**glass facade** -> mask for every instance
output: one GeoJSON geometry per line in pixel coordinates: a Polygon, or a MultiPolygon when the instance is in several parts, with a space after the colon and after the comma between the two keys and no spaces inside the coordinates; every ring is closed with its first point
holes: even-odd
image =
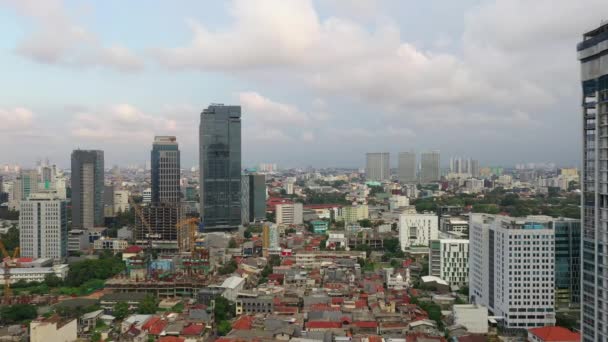
{"type": "Polygon", "coordinates": [[[100,150],[73,150],[71,157],[71,181],[72,195],[71,199],[72,207],[72,229],[85,229],[94,228],[89,225],[98,226],[103,226],[104,220],[104,152],[100,150]],[[91,220],[87,219],[91,216],[91,220]]]}
{"type": "Polygon", "coordinates": [[[554,220],[555,242],[555,275],[556,287],[555,291],[556,299],[556,305],[562,308],[576,306],[580,303],[580,232],[580,220],[572,219],[554,220]]]}
{"type": "Polygon", "coordinates": [[[581,239],[582,243],[581,296],[581,329],[583,341],[608,341],[608,258],[608,91],[608,22],[597,28],[584,34],[582,42],[577,45],[578,57],[581,63],[582,97],[581,101],[582,117],[583,157],[581,183],[582,230],[581,239]]]}
{"type": "Polygon", "coordinates": [[[201,113],[201,118],[199,130],[200,148],[199,152],[200,174],[200,207],[201,219],[204,229],[211,229],[216,230],[237,228],[241,223],[241,106],[211,105],[201,113]]]}

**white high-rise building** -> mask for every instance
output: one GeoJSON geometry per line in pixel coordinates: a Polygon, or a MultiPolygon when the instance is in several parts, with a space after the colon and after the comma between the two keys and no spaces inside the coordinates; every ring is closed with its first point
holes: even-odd
{"type": "Polygon", "coordinates": [[[402,250],[412,246],[429,246],[430,240],[438,239],[439,232],[438,223],[438,216],[435,214],[420,214],[404,214],[400,215],[399,226],[399,238],[402,250]]]}
{"type": "Polygon", "coordinates": [[[430,241],[429,262],[429,269],[430,275],[439,277],[447,282],[452,286],[456,286],[460,287],[467,286],[469,281],[468,274],[468,270],[469,240],[463,239],[440,239],[430,241]]]}
{"type": "Polygon", "coordinates": [[[303,223],[303,203],[294,203],[292,204],[280,204],[276,205],[276,223],[280,225],[299,224],[303,223]]]}
{"type": "Polygon", "coordinates": [[[555,236],[551,218],[544,216],[532,216],[521,218],[484,214],[473,214],[470,221],[469,284],[471,302],[487,307],[491,314],[504,318],[504,327],[524,329],[555,324],[555,236]]]}
{"type": "Polygon", "coordinates": [[[417,181],[416,174],[416,156],[415,152],[401,152],[398,156],[398,178],[401,183],[413,183],[417,181]]]}
{"type": "Polygon", "coordinates": [[[62,199],[53,192],[42,192],[40,193],[32,193],[27,200],[21,201],[21,210],[19,219],[20,251],[21,255],[25,257],[40,258],[51,258],[56,260],[60,260],[67,257],[67,244],[68,238],[66,201],[62,199]]]}
{"type": "Polygon", "coordinates": [[[114,213],[116,213],[123,212],[123,213],[128,211],[130,207],[128,199],[129,201],[130,192],[127,190],[114,190],[113,199],[113,207],[114,213]]]}
{"type": "Polygon", "coordinates": [[[430,183],[435,182],[440,180],[440,151],[431,151],[429,152],[424,152],[420,154],[420,183],[430,183]]]}
{"type": "Polygon", "coordinates": [[[366,179],[373,181],[382,181],[390,179],[390,153],[366,153],[366,179]]]}

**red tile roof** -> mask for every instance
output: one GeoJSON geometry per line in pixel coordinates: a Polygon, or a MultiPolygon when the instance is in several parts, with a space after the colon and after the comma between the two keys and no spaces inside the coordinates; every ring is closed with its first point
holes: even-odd
{"type": "Polygon", "coordinates": [[[368,336],[368,341],[371,342],[382,342],[383,340],[381,336],[375,335],[372,335],[368,336]]]}
{"type": "Polygon", "coordinates": [[[160,335],[164,330],[168,323],[167,321],[162,320],[157,322],[147,331],[152,335],[160,335]]]}
{"type": "Polygon", "coordinates": [[[184,327],[182,330],[181,335],[192,336],[200,336],[202,333],[205,327],[203,324],[196,324],[194,323],[184,327]]]}
{"type": "Polygon", "coordinates": [[[581,340],[581,334],[573,332],[565,328],[557,326],[546,326],[548,327],[533,328],[528,331],[543,341],[573,342],[577,342],[581,340]]]}
{"type": "Polygon", "coordinates": [[[143,249],[141,247],[134,245],[128,247],[122,252],[125,253],[131,253],[135,254],[141,252],[143,249]]]}
{"type": "Polygon", "coordinates": [[[146,323],[142,325],[142,329],[144,330],[148,330],[158,322],[162,319],[158,316],[153,316],[145,322],[146,323]]]}
{"type": "Polygon", "coordinates": [[[160,342],[185,342],[185,338],[178,337],[172,336],[164,336],[166,337],[162,337],[157,341],[160,342]]]}
{"type": "Polygon", "coordinates": [[[236,321],[232,324],[232,328],[236,330],[250,330],[252,327],[254,319],[254,317],[245,315],[243,316],[242,316],[236,321]]]}
{"type": "Polygon", "coordinates": [[[356,327],[361,328],[376,328],[378,327],[378,323],[375,321],[358,321],[353,323],[356,327]]]}
{"type": "Polygon", "coordinates": [[[324,329],[341,328],[343,323],[339,322],[319,321],[318,321],[310,321],[306,323],[306,328],[309,329],[324,329]]]}

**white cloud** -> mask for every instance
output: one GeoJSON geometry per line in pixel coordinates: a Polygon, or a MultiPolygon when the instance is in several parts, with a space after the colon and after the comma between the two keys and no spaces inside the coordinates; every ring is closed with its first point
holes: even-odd
{"type": "Polygon", "coordinates": [[[21,133],[32,128],[34,115],[33,112],[29,109],[21,107],[17,107],[8,109],[0,108],[0,131],[4,134],[16,134],[21,133]]]}
{"type": "Polygon", "coordinates": [[[87,67],[100,66],[126,72],[138,71],[143,68],[143,61],[136,56],[128,48],[118,45],[105,46],[96,35],[88,31],[85,27],[78,24],[69,16],[61,0],[47,0],[43,1],[29,0],[0,0],[0,4],[7,5],[32,22],[33,26],[18,44],[15,50],[19,55],[39,63],[76,67],[87,67]]]}
{"type": "Polygon", "coordinates": [[[250,120],[257,123],[271,125],[303,125],[308,123],[309,119],[308,115],[291,105],[281,103],[273,101],[263,96],[256,92],[241,92],[239,95],[239,101],[243,108],[243,111],[247,113],[247,117],[243,120],[250,120]]]}

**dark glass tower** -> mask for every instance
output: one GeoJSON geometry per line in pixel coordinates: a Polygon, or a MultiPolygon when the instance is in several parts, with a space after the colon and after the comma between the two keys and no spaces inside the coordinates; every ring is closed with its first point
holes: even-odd
{"type": "Polygon", "coordinates": [[[201,113],[199,134],[200,198],[200,205],[201,221],[205,228],[213,230],[234,229],[240,225],[241,219],[241,106],[228,106],[213,104],[201,113]]]}
{"type": "Polygon", "coordinates": [[[104,225],[104,152],[100,150],[73,150],[71,157],[71,180],[72,194],[71,198],[72,208],[72,229],[87,229],[104,225]]]}
{"type": "Polygon", "coordinates": [[[583,341],[608,341],[608,258],[608,181],[608,22],[582,35],[584,40],[577,45],[578,57],[581,63],[582,97],[581,101],[582,111],[582,166],[581,185],[582,229],[581,316],[581,329],[583,341]]]}
{"type": "Polygon", "coordinates": [[[261,174],[246,174],[242,176],[241,191],[241,219],[243,224],[266,219],[266,192],[265,175],[261,174]]]}
{"type": "Polygon", "coordinates": [[[152,203],[179,203],[181,194],[180,187],[180,152],[178,148],[178,144],[175,136],[157,136],[154,141],[151,153],[151,177],[152,203]]]}

